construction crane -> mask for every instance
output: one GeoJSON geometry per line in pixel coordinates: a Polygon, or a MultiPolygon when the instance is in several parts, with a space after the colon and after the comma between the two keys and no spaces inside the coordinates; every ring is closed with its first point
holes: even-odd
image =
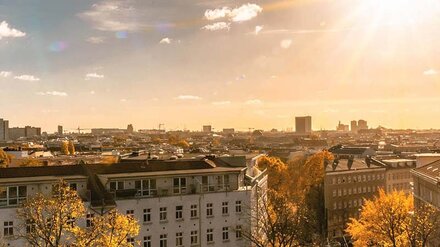
{"type": "Polygon", "coordinates": [[[64,133],[66,133],[70,130],[78,131],[78,134],[81,134],[81,131],[88,130],[92,130],[88,128],[80,128],[78,125],[78,127],[74,129],[64,130],[64,133]]]}

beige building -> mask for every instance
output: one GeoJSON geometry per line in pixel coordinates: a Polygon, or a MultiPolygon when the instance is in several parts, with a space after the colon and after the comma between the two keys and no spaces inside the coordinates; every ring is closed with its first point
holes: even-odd
{"type": "Polygon", "coordinates": [[[386,176],[386,192],[388,193],[394,190],[402,191],[408,194],[412,192],[412,187],[411,189],[412,182],[411,169],[416,168],[416,160],[410,159],[387,159],[379,161],[387,167],[386,176]]]}
{"type": "Polygon", "coordinates": [[[348,241],[345,233],[345,229],[350,218],[359,216],[359,211],[365,199],[370,199],[377,194],[379,188],[384,188],[386,183],[386,168],[376,161],[369,159],[340,159],[326,165],[324,183],[324,194],[328,239],[333,239],[341,242],[348,241]]]}

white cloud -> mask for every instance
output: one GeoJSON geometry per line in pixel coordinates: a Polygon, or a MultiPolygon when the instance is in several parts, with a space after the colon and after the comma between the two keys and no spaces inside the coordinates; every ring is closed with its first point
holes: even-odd
{"type": "Polygon", "coordinates": [[[85,76],[85,80],[97,79],[101,79],[104,78],[104,75],[95,73],[87,73],[85,76]]]}
{"type": "Polygon", "coordinates": [[[26,81],[39,81],[40,79],[32,75],[18,75],[20,76],[15,76],[14,79],[16,79],[26,81]]]}
{"type": "Polygon", "coordinates": [[[213,105],[221,106],[222,105],[227,105],[231,104],[231,101],[215,101],[217,102],[212,102],[213,105]]]}
{"type": "Polygon", "coordinates": [[[263,28],[263,26],[256,26],[255,29],[255,35],[258,35],[259,33],[263,28]]]}
{"type": "Polygon", "coordinates": [[[91,9],[79,14],[80,18],[90,21],[93,27],[98,30],[105,31],[110,31],[114,32],[121,31],[136,31],[140,30],[143,26],[134,17],[138,16],[136,9],[128,4],[132,3],[129,1],[113,0],[111,1],[102,1],[98,3],[92,5],[91,9]]]}
{"type": "Polygon", "coordinates": [[[69,95],[65,92],[55,91],[48,91],[46,92],[40,92],[36,93],[39,95],[46,96],[56,96],[65,97],[69,95]]]}
{"type": "Polygon", "coordinates": [[[105,37],[99,36],[93,36],[88,38],[87,37],[86,41],[93,44],[99,44],[104,43],[105,39],[105,37]]]}
{"type": "Polygon", "coordinates": [[[238,8],[232,9],[231,13],[229,15],[232,20],[232,21],[237,22],[247,21],[252,19],[256,17],[263,9],[259,5],[255,4],[253,4],[247,3],[249,4],[245,4],[238,8]]]}
{"type": "Polygon", "coordinates": [[[433,76],[438,74],[440,72],[434,69],[427,69],[429,70],[425,70],[423,73],[423,75],[429,76],[433,76]]]}
{"type": "Polygon", "coordinates": [[[231,13],[231,11],[228,7],[224,7],[220,9],[212,9],[214,10],[209,9],[205,11],[205,18],[209,20],[213,20],[221,18],[225,18],[227,16],[231,13]]]}
{"type": "Polygon", "coordinates": [[[245,104],[250,105],[259,105],[263,103],[261,100],[257,99],[249,99],[251,100],[247,100],[245,103],[245,104]]]}
{"type": "Polygon", "coordinates": [[[192,95],[180,95],[176,97],[175,98],[175,99],[180,100],[198,100],[202,99],[201,97],[192,95]]]}
{"type": "Polygon", "coordinates": [[[224,29],[229,30],[230,28],[230,23],[224,22],[217,22],[215,23],[206,25],[203,27],[201,28],[203,29],[211,31],[224,30],[224,29]]]}
{"type": "Polygon", "coordinates": [[[27,34],[17,29],[10,28],[8,23],[6,21],[2,21],[0,24],[0,40],[3,38],[7,38],[9,37],[14,38],[19,37],[23,37],[27,34]]]}
{"type": "Polygon", "coordinates": [[[252,19],[256,17],[263,9],[259,5],[255,4],[247,3],[248,4],[244,4],[240,7],[231,9],[227,7],[219,8],[211,10],[211,9],[206,10],[204,15],[206,19],[210,20],[214,20],[223,18],[227,18],[234,22],[238,22],[247,21],[252,19]]]}
{"type": "Polygon", "coordinates": [[[287,49],[291,46],[292,42],[292,40],[290,39],[285,39],[280,42],[280,46],[285,49],[287,49]]]}
{"type": "Polygon", "coordinates": [[[5,78],[10,76],[12,73],[13,72],[7,71],[0,71],[0,77],[5,77],[5,78]]]}
{"type": "Polygon", "coordinates": [[[159,43],[162,44],[170,44],[172,40],[170,38],[166,37],[166,38],[161,39],[159,43]]]}

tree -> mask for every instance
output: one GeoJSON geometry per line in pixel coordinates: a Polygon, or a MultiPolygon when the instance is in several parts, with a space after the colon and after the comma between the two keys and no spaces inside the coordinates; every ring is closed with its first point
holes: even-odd
{"type": "Polygon", "coordinates": [[[324,222],[323,185],[325,159],[332,159],[332,155],[327,152],[320,152],[309,157],[305,157],[288,164],[286,164],[277,158],[271,157],[263,157],[258,160],[258,168],[261,170],[267,170],[268,176],[268,187],[267,198],[262,199],[262,201],[256,204],[259,220],[254,219],[257,223],[257,228],[247,234],[247,238],[257,246],[301,246],[317,244],[320,240],[318,236],[322,236],[324,222]]]}
{"type": "Polygon", "coordinates": [[[34,166],[42,166],[43,164],[43,162],[42,161],[35,158],[24,158],[26,159],[21,159],[19,162],[19,166],[23,167],[34,166]]]}
{"type": "Polygon", "coordinates": [[[244,229],[243,235],[247,240],[251,242],[252,246],[261,247],[287,247],[300,246],[299,236],[301,229],[300,220],[300,216],[297,212],[297,208],[295,204],[291,202],[285,197],[273,190],[269,189],[266,195],[259,199],[254,206],[253,210],[248,210],[248,218],[251,226],[256,226],[250,229],[244,229]]]}
{"type": "Polygon", "coordinates": [[[62,141],[61,144],[61,153],[65,155],[69,155],[69,148],[68,141],[62,141]]]}
{"type": "Polygon", "coordinates": [[[0,147],[0,167],[5,167],[9,166],[10,162],[11,164],[12,156],[7,153],[2,149],[0,147]]]}
{"type": "Polygon", "coordinates": [[[137,235],[139,231],[139,226],[134,218],[120,214],[114,211],[102,216],[98,216],[93,219],[91,226],[87,228],[81,227],[78,223],[81,219],[85,220],[85,216],[87,211],[81,199],[75,190],[71,189],[66,182],[62,181],[53,186],[53,194],[47,195],[37,194],[36,196],[28,199],[17,211],[17,216],[23,223],[19,228],[19,237],[25,239],[31,246],[44,247],[75,246],[79,247],[94,246],[114,247],[119,246],[129,246],[126,241],[127,237],[133,237],[137,235]]]}
{"type": "Polygon", "coordinates": [[[396,246],[425,246],[439,228],[440,219],[438,210],[429,204],[422,202],[418,208],[414,210],[413,197],[410,195],[406,195],[401,191],[394,191],[388,194],[381,190],[378,195],[371,200],[367,200],[362,208],[361,214],[359,219],[351,219],[346,231],[353,237],[355,246],[369,246],[373,245],[398,247],[396,246]]]}
{"type": "Polygon", "coordinates": [[[70,154],[70,155],[74,155],[75,153],[75,147],[73,141],[69,141],[68,144],[68,150],[70,154]]]}

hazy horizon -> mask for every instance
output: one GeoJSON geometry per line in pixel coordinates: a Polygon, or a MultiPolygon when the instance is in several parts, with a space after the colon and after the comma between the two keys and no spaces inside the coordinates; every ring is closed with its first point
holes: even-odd
{"type": "Polygon", "coordinates": [[[351,120],[365,119],[371,127],[381,126],[398,129],[421,129],[440,128],[440,2],[433,0],[344,0],[240,1],[223,0],[207,1],[142,1],[132,0],[90,1],[0,1],[0,117],[10,121],[10,127],[29,125],[42,127],[44,131],[54,132],[58,124],[68,129],[102,127],[114,127],[125,128],[130,122],[136,129],[155,128],[163,122],[166,129],[183,129],[200,130],[203,124],[211,124],[217,130],[228,127],[245,130],[249,127],[257,129],[279,129],[294,128],[294,116],[312,115],[314,129],[334,129],[339,121],[346,124],[351,120]]]}

